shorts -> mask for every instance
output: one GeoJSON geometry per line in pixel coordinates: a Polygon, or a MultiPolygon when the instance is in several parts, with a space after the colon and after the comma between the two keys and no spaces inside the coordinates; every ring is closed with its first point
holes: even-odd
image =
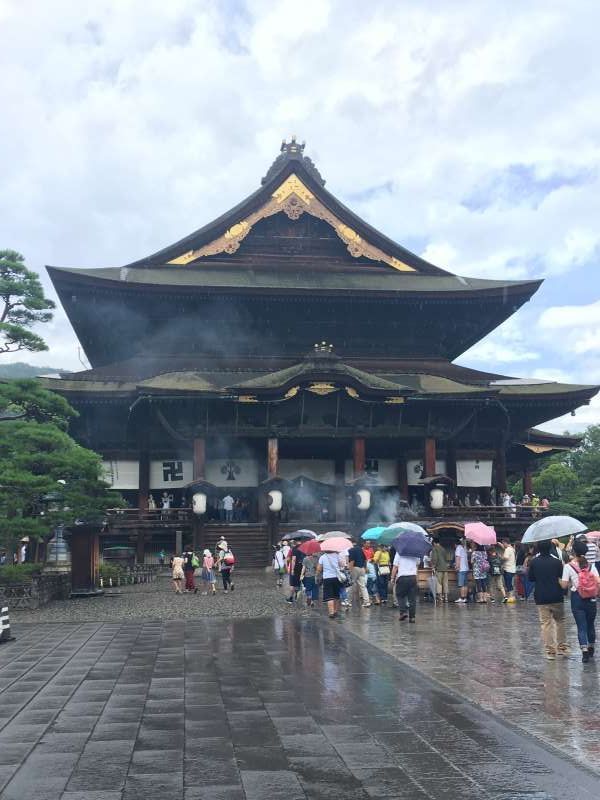
{"type": "Polygon", "coordinates": [[[328,578],[323,580],[323,601],[336,600],[340,598],[340,590],[341,586],[340,581],[336,578],[328,578]]]}
{"type": "Polygon", "coordinates": [[[174,570],[172,574],[172,579],[175,580],[183,580],[184,578],[184,574],[183,570],[179,569],[181,570],[174,570]]]}
{"type": "Polygon", "coordinates": [[[459,571],[457,574],[457,584],[459,588],[467,587],[468,581],[468,571],[459,571]]]}
{"type": "Polygon", "coordinates": [[[476,579],[476,588],[477,592],[482,593],[487,592],[488,586],[488,577],[484,577],[486,578],[476,579]]]}
{"type": "Polygon", "coordinates": [[[289,579],[289,583],[290,587],[295,588],[300,588],[300,584],[301,585],[299,576],[293,575],[295,574],[290,574],[289,579]]]}

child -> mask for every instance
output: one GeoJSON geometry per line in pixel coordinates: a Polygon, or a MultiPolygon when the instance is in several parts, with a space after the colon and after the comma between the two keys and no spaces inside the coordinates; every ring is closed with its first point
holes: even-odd
{"type": "Polygon", "coordinates": [[[203,552],[203,556],[201,578],[204,591],[203,590],[203,595],[207,595],[210,590],[213,596],[216,594],[214,569],[214,559],[209,549],[205,549],[203,552]]]}
{"type": "Polygon", "coordinates": [[[278,545],[274,554],[272,564],[274,572],[277,577],[277,586],[281,587],[283,583],[283,579],[286,573],[286,559],[282,547],[278,545]]]}

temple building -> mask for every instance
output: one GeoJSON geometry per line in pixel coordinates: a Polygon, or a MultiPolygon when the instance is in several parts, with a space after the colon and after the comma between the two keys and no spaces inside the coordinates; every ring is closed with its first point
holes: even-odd
{"type": "Polygon", "coordinates": [[[79,413],[71,432],[79,442],[103,454],[108,481],[128,500],[131,509],[112,521],[106,542],[136,539],[139,559],[161,547],[173,549],[176,536],[185,538],[199,518],[206,531],[226,524],[240,541],[264,541],[273,527],[354,524],[394,515],[399,502],[420,507],[433,519],[445,512],[430,503],[430,486],[440,484],[453,506],[494,505],[507,486],[507,474],[521,474],[528,492],[532,465],[539,456],[576,445],[576,439],[539,432],[535,427],[589,402],[599,387],[518,378],[461,367],[453,361],[518,310],[538,289],[541,282],[467,279],[441,269],[400,246],[362,220],[325,188],[325,181],[296,139],[286,142],[255,192],[212,222],[162,250],[125,266],[93,269],[48,267],[50,277],[92,368],[45,381],[46,386],[64,395],[79,413]],[[195,516],[189,509],[198,486],[206,494],[206,506],[195,516]],[[167,513],[151,512],[163,497],[173,507],[167,513]],[[367,487],[368,498],[357,508],[357,488],[367,487]],[[275,486],[281,493],[281,510],[269,494],[275,486]]]}

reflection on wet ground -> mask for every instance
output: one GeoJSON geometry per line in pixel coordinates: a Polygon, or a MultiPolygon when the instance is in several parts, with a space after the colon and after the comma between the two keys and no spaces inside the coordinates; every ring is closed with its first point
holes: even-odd
{"type": "Polygon", "coordinates": [[[344,619],[343,627],[372,645],[380,648],[475,703],[588,767],[600,772],[600,661],[583,665],[569,608],[565,608],[571,653],[570,658],[547,662],[542,651],[537,613],[533,603],[510,606],[436,606],[422,603],[419,607],[417,626],[399,624],[397,611],[385,608],[359,612],[353,609],[344,619]]]}
{"type": "MultiPolygon", "coordinates": [[[[0,648],[0,778],[3,800],[108,800],[146,798],[201,800],[285,800],[376,797],[442,800],[446,798],[494,798],[498,800],[586,800],[597,797],[598,780],[429,682],[415,671],[316,615],[314,619],[286,617],[271,619],[38,625],[17,627],[18,641],[0,648]]],[[[446,656],[440,650],[440,669],[446,656]]]]}

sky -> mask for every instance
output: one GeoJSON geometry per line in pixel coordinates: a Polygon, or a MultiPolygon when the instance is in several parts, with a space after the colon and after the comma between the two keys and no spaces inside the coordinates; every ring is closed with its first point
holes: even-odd
{"type": "MultiPolygon", "coordinates": [[[[52,0],[0,0],[0,103],[4,111],[0,134],[0,247],[21,251],[55,298],[43,266],[96,267],[123,265],[156,251],[212,220],[257,188],[283,139],[296,134],[325,178],[329,190],[383,233],[439,266],[461,275],[499,279],[545,278],[543,286],[515,316],[457,360],[459,364],[521,377],[600,385],[600,5],[596,0],[529,0],[524,4],[502,0],[295,0],[52,0]]],[[[43,332],[50,353],[13,355],[12,360],[76,370],[87,364],[61,308],[43,332]]],[[[570,415],[542,426],[548,430],[577,432],[600,419],[600,399],[570,415]]]]}

